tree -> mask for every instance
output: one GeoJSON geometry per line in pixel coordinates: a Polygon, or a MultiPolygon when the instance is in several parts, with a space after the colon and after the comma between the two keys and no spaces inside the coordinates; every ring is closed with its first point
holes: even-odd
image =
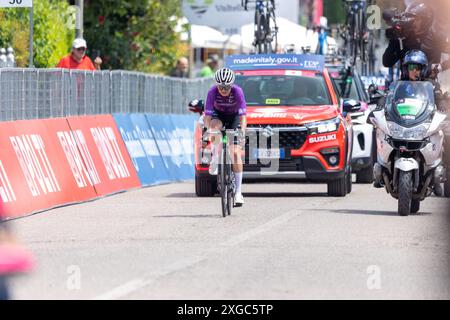
{"type": "MultiPolygon", "coordinates": [[[[40,68],[55,67],[62,56],[67,54],[70,50],[74,35],[73,26],[70,25],[70,12],[68,8],[68,3],[62,1],[40,0],[34,2],[34,65],[40,68]]],[[[20,8],[10,9],[0,9],[0,46],[11,46],[15,51],[17,66],[24,67],[28,65],[29,39],[29,13],[28,9],[20,8]]]]}
{"type": "Polygon", "coordinates": [[[95,51],[100,52],[106,68],[132,70],[161,73],[168,73],[179,56],[184,53],[179,51],[181,43],[179,36],[174,30],[178,20],[181,16],[181,0],[166,0],[162,1],[152,0],[134,0],[130,1],[112,0],[85,0],[85,37],[92,52],[95,51]]]}
{"type": "Polygon", "coordinates": [[[342,1],[330,0],[324,0],[324,16],[326,16],[328,20],[328,24],[330,25],[335,24],[341,24],[345,22],[345,13],[344,6],[342,1]]]}

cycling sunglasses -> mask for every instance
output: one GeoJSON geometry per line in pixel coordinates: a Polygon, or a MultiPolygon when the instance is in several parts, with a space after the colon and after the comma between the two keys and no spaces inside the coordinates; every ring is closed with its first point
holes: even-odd
{"type": "Polygon", "coordinates": [[[421,70],[422,68],[422,66],[417,64],[409,64],[408,66],[408,70],[411,71],[421,70]]]}
{"type": "Polygon", "coordinates": [[[219,83],[218,88],[222,91],[228,91],[233,87],[230,85],[220,85],[219,83]]]}

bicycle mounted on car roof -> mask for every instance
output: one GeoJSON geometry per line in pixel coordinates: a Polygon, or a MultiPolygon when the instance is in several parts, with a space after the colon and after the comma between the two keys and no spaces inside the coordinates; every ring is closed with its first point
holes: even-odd
{"type": "Polygon", "coordinates": [[[242,0],[241,4],[247,12],[249,3],[255,3],[255,16],[254,20],[255,26],[255,38],[253,45],[256,49],[256,53],[273,53],[277,51],[278,44],[277,37],[278,29],[276,21],[275,10],[275,0],[242,0]],[[274,45],[271,44],[275,41],[274,45]]]}

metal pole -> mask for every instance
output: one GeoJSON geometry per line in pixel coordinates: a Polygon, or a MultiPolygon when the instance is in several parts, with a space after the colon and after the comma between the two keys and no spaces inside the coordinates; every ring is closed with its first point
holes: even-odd
{"type": "Polygon", "coordinates": [[[30,68],[34,67],[33,58],[33,46],[34,28],[34,19],[33,14],[34,16],[34,11],[33,4],[30,8],[30,34],[29,39],[30,43],[29,44],[29,66],[30,68]]]}
{"type": "Polygon", "coordinates": [[[75,0],[75,4],[78,8],[78,12],[77,19],[79,19],[79,21],[77,21],[76,38],[83,38],[84,20],[84,0],[75,0]]]}
{"type": "Polygon", "coordinates": [[[189,53],[189,77],[190,79],[193,78],[194,57],[194,50],[192,44],[192,34],[191,25],[189,25],[188,35],[189,53]]]}

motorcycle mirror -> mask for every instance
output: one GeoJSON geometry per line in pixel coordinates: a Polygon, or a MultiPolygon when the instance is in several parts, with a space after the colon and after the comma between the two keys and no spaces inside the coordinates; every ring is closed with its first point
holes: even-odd
{"type": "Polygon", "coordinates": [[[194,112],[192,113],[197,113],[202,114],[204,110],[204,100],[200,100],[196,99],[189,102],[188,107],[189,111],[194,112]]]}
{"type": "Polygon", "coordinates": [[[361,102],[351,99],[347,99],[343,101],[343,111],[347,113],[350,113],[357,112],[360,110],[361,106],[361,102]]]}

